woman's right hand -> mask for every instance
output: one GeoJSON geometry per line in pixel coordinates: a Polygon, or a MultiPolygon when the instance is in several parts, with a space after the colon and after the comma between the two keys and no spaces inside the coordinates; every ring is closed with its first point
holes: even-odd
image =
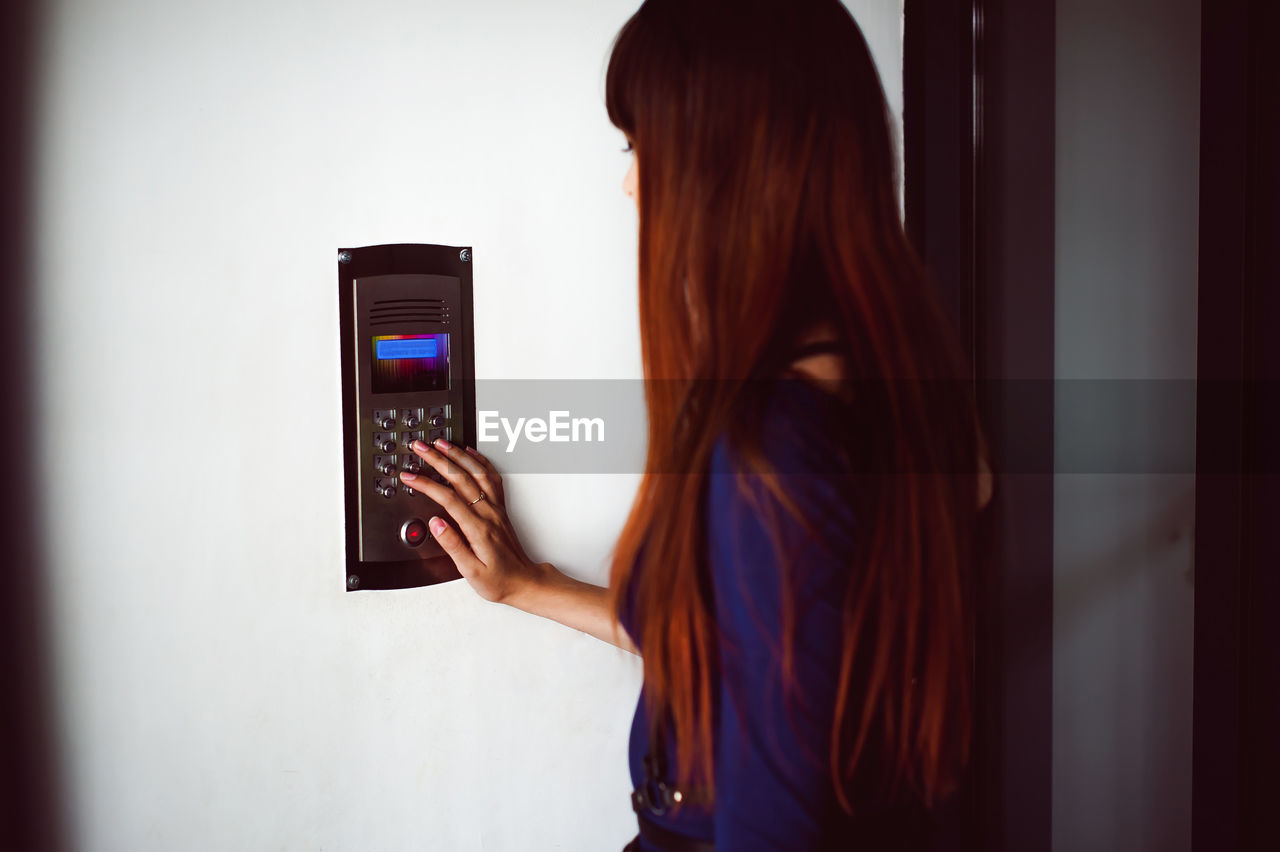
{"type": "Polygon", "coordinates": [[[402,471],[400,477],[405,484],[431,499],[447,512],[457,525],[456,529],[436,516],[427,522],[432,535],[454,562],[459,572],[485,600],[515,605],[522,594],[553,570],[548,563],[536,563],[527,556],[507,516],[501,477],[491,461],[474,449],[465,450],[442,439],[437,439],[433,447],[416,440],[413,451],[447,480],[449,486],[402,471]]]}
{"type": "Polygon", "coordinates": [[[534,563],[525,553],[507,516],[501,477],[490,461],[478,451],[456,447],[438,439],[434,448],[415,441],[414,452],[446,478],[450,485],[438,484],[427,477],[401,473],[403,482],[436,502],[456,521],[457,530],[435,516],[427,522],[432,534],[471,586],[486,600],[503,603],[569,626],[633,653],[639,652],[613,616],[609,590],[565,575],[548,562],[534,563]]]}

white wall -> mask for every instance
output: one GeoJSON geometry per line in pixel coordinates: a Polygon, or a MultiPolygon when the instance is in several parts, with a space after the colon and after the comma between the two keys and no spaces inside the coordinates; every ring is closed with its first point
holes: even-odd
{"type": "Polygon", "coordinates": [[[1200,0],[1057,0],[1056,369],[1058,385],[1056,421],[1053,757],[1053,847],[1056,852],[1176,852],[1190,849],[1194,482],[1199,122],[1200,0]]]}
{"type": "MultiPolygon", "coordinates": [[[[619,189],[627,162],[602,106],[605,51],[635,2],[290,2],[123,0],[111,4],[67,1],[48,4],[42,49],[37,212],[39,422],[50,426],[40,452],[60,728],[76,848],[90,850],[598,850],[618,848],[633,835],[625,744],[639,684],[639,660],[590,637],[478,598],[463,581],[414,591],[348,594],[344,590],[335,251],[338,246],[406,241],[475,246],[477,369],[482,378],[632,378],[640,376],[635,299],[635,210],[619,189]]],[[[509,504],[532,555],[598,584],[636,483],[635,476],[524,476],[509,481],[509,504]]],[[[901,0],[856,2],[897,113],[901,111],[901,0]]]]}

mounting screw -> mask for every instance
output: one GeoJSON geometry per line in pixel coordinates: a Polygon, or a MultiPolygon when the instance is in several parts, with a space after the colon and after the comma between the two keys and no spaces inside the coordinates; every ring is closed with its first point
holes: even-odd
{"type": "Polygon", "coordinates": [[[345,250],[338,253],[338,259],[339,263],[346,264],[350,262],[352,258],[351,252],[345,250]]]}
{"type": "Polygon", "coordinates": [[[347,585],[349,590],[353,590],[358,589],[360,581],[358,575],[350,574],[347,579],[347,585]]]}
{"type": "Polygon", "coordinates": [[[463,262],[469,262],[471,258],[471,254],[469,249],[462,249],[460,253],[460,260],[463,262]]]}

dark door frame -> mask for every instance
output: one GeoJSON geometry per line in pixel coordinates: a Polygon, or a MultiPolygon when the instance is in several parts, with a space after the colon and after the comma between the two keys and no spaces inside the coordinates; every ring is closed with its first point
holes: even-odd
{"type": "Polygon", "coordinates": [[[1055,9],[1054,0],[906,0],[904,12],[904,160],[907,231],[931,272],[971,360],[979,405],[988,431],[998,482],[983,576],[978,579],[977,711],[969,848],[1045,852],[1050,848],[1052,737],[1054,257],[1055,9]]]}
{"type": "MultiPolygon", "coordinates": [[[[995,850],[1047,850],[1050,846],[1052,741],[1052,500],[1054,0],[906,0],[904,53],[906,225],[928,266],[972,360],[975,382],[1001,476],[990,569],[980,596],[979,699],[970,846],[995,850]]],[[[1267,816],[1280,792],[1280,588],[1280,537],[1272,531],[1280,513],[1280,224],[1280,51],[1280,5],[1268,0],[1223,0],[1203,5],[1196,488],[1196,583],[1192,843],[1195,850],[1272,848],[1277,833],[1267,816]]]]}
{"type": "Polygon", "coordinates": [[[50,655],[45,638],[45,576],[36,498],[41,480],[33,460],[36,432],[31,412],[35,403],[31,324],[34,289],[31,281],[33,122],[35,111],[35,63],[39,4],[33,0],[14,0],[6,5],[5,26],[0,29],[0,106],[6,119],[6,131],[0,138],[0,253],[6,264],[0,286],[0,453],[0,563],[4,569],[0,611],[0,688],[4,693],[2,766],[4,785],[0,790],[0,846],[49,852],[66,848],[66,831],[59,793],[57,753],[52,708],[50,655]]]}
{"type": "Polygon", "coordinates": [[[1280,34],[1280,13],[1274,0],[1215,0],[1202,6],[1201,151],[1197,409],[1192,843],[1194,851],[1276,848],[1278,832],[1269,814],[1280,794],[1280,605],[1280,543],[1274,530],[1280,511],[1280,261],[1280,64],[1274,45],[1280,34]]]}

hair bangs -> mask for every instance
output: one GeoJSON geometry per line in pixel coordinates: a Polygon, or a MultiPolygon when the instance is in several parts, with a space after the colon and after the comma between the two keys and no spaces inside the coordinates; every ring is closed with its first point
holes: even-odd
{"type": "Polygon", "coordinates": [[[606,73],[605,90],[606,110],[611,123],[630,137],[634,137],[636,124],[635,119],[636,87],[640,64],[644,53],[637,12],[623,26],[616,37],[612,46],[606,73]]]}

